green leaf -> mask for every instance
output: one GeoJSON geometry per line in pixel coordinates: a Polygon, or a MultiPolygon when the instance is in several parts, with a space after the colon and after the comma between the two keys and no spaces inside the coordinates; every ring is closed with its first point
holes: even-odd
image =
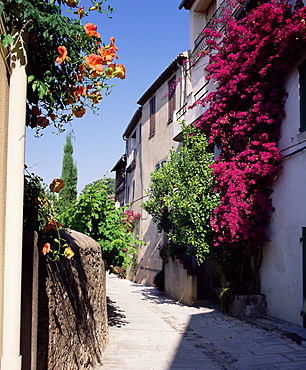
{"type": "Polygon", "coordinates": [[[35,76],[33,75],[29,75],[28,78],[28,83],[31,83],[35,78],[35,76]]]}
{"type": "Polygon", "coordinates": [[[2,44],[4,48],[8,48],[7,47],[12,45],[14,41],[14,38],[10,35],[0,35],[0,39],[2,44]]]}

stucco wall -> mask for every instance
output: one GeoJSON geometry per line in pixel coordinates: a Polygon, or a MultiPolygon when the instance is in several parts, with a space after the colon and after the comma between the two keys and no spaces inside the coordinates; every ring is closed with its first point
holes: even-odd
{"type": "MultiPolygon", "coordinates": [[[[268,234],[270,241],[264,249],[264,257],[261,272],[261,290],[267,297],[268,308],[267,314],[302,326],[302,319],[300,313],[303,308],[303,286],[302,263],[302,244],[300,239],[302,235],[302,227],[306,227],[306,178],[305,174],[306,150],[282,160],[283,168],[275,182],[273,188],[272,200],[275,211],[272,215],[268,229],[268,234]]],[[[282,124],[279,145],[283,155],[287,155],[304,146],[306,138],[306,132],[300,134],[299,129],[300,122],[299,117],[298,74],[296,65],[287,79],[286,89],[289,94],[286,104],[286,117],[282,124]]]]}
{"type": "Polygon", "coordinates": [[[197,299],[197,276],[188,274],[187,271],[181,263],[179,259],[174,259],[176,260],[169,259],[165,266],[165,295],[171,298],[176,300],[181,303],[188,305],[193,305],[197,299]]]}
{"type": "MultiPolygon", "coordinates": [[[[168,99],[163,97],[168,93],[168,78],[160,88],[155,93],[156,110],[155,117],[156,126],[154,135],[150,137],[149,133],[150,129],[150,97],[146,103],[142,106],[141,131],[141,141],[136,134],[137,148],[136,167],[131,173],[127,174],[127,185],[131,187],[133,179],[135,182],[135,193],[131,208],[136,212],[141,213],[141,218],[139,230],[140,239],[144,241],[144,245],[138,248],[138,267],[135,280],[143,284],[152,285],[153,279],[158,271],[162,269],[162,262],[159,256],[158,246],[166,242],[166,239],[163,233],[158,233],[156,226],[152,221],[151,216],[144,210],[141,207],[142,202],[146,199],[146,195],[150,182],[150,173],[154,171],[156,165],[166,160],[170,149],[172,148],[176,149],[180,143],[173,141],[173,122],[168,123],[168,99]]],[[[181,97],[181,89],[179,84],[175,93],[176,109],[180,109],[181,97]]],[[[179,68],[175,74],[177,79],[182,76],[179,68]]],[[[138,133],[138,125],[136,129],[138,133]]]]}
{"type": "MultiPolygon", "coordinates": [[[[3,281],[4,249],[5,227],[5,210],[6,188],[6,170],[7,148],[7,132],[8,110],[8,98],[9,94],[8,79],[6,63],[6,55],[5,51],[1,46],[0,51],[0,121],[0,318],[0,356],[2,353],[2,326],[3,304],[3,281]]],[[[2,21],[0,18],[0,33],[4,33],[3,28],[2,21]]]]}

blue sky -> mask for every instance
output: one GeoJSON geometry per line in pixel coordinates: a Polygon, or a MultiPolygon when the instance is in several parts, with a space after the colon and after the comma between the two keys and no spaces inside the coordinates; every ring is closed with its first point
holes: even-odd
{"type": "MultiPolygon", "coordinates": [[[[89,17],[84,19],[84,23],[91,22],[96,24],[104,42],[108,43],[110,37],[114,36],[118,47],[119,63],[124,63],[127,73],[125,80],[114,79],[115,86],[110,96],[105,96],[100,104],[99,116],[88,113],[83,117],[74,120],[72,126],[76,139],[73,143],[74,147],[74,156],[78,169],[78,191],[82,190],[86,184],[101,178],[105,175],[113,178],[114,174],[110,172],[113,166],[124,152],[125,146],[122,136],[124,130],[138,107],[137,101],[147,89],[178,54],[188,49],[189,29],[189,16],[188,11],[178,9],[181,0],[109,0],[104,4],[108,4],[114,8],[112,19],[108,19],[105,15],[92,12],[89,17]]],[[[52,134],[53,128],[48,127],[41,138],[35,138],[33,130],[27,128],[26,151],[26,163],[30,171],[39,175],[48,185],[53,179],[61,176],[62,159],[66,133],[58,135],[52,134]]],[[[82,0],[81,5],[89,4],[89,0],[82,0]]],[[[67,133],[71,130],[67,126],[67,133]]]]}

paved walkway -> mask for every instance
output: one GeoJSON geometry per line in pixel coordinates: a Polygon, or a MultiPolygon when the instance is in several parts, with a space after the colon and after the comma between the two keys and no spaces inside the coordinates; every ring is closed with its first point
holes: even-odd
{"type": "Polygon", "coordinates": [[[199,369],[203,370],[220,369],[257,369],[268,370],[273,369],[306,370],[306,338],[306,329],[267,318],[257,319],[253,323],[243,321],[224,315],[215,308],[198,308],[181,305],[161,295],[152,288],[133,283],[127,280],[120,279],[113,275],[107,275],[107,294],[110,308],[109,323],[109,344],[103,359],[103,366],[99,369],[126,370],[134,369],[143,370],[188,370],[199,369]],[[257,324],[266,327],[264,329],[257,324]]]}

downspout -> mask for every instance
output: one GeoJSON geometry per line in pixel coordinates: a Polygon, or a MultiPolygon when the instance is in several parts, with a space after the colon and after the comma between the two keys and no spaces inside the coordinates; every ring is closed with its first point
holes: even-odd
{"type": "MultiPolygon", "coordinates": [[[[127,202],[127,173],[127,168],[125,165],[124,180],[125,183],[124,188],[124,202],[123,206],[126,206],[127,202]]],[[[126,158],[126,162],[127,164],[128,150],[128,138],[125,136],[123,136],[123,140],[125,141],[125,148],[126,158]]]]}
{"type": "Polygon", "coordinates": [[[10,73],[9,107],[8,130],[7,173],[6,219],[5,232],[4,267],[4,287],[3,320],[3,345],[1,361],[1,370],[21,370],[20,339],[21,291],[23,220],[24,167],[25,133],[26,91],[27,82],[26,67],[26,42],[24,38],[25,34],[20,35],[20,32],[14,31],[12,35],[15,40],[10,57],[11,68],[10,73]]]}

